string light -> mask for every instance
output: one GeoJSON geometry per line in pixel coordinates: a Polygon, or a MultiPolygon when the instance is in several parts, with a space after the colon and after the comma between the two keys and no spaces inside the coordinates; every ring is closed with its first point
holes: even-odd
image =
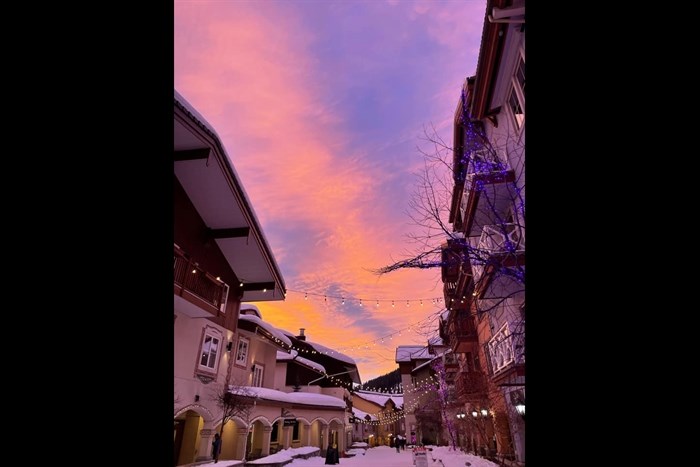
{"type": "MultiPolygon", "coordinates": [[[[313,296],[324,297],[324,301],[327,302],[330,300],[337,300],[343,304],[350,303],[355,303],[364,306],[363,302],[373,300],[375,300],[376,306],[379,307],[379,302],[391,302],[393,306],[397,298],[391,299],[374,299],[366,297],[356,297],[348,298],[343,295],[336,296],[327,294],[316,293],[308,291],[303,291],[288,289],[286,293],[296,293],[303,294],[305,300],[308,300],[309,296],[313,296]]],[[[406,301],[409,307],[411,302],[418,302],[423,307],[423,300],[430,300],[434,304],[439,303],[440,298],[427,298],[405,299],[401,299],[406,301]]],[[[243,282],[241,282],[241,287],[243,287],[243,282]]]]}

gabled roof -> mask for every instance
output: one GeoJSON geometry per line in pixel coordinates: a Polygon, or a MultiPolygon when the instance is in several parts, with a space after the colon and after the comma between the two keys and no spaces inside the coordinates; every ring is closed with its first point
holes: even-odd
{"type": "Polygon", "coordinates": [[[338,351],[329,348],[317,343],[305,341],[310,345],[318,352],[327,355],[331,356],[336,359],[349,364],[357,366],[355,360],[348,356],[338,351]]]}
{"type": "Polygon", "coordinates": [[[366,421],[368,421],[367,417],[369,417],[369,421],[377,421],[378,419],[376,415],[377,414],[370,414],[354,407],[353,407],[352,411],[354,415],[356,418],[360,418],[366,421]]]}
{"type": "Polygon", "coordinates": [[[398,407],[403,406],[403,394],[389,394],[381,393],[370,391],[359,390],[355,391],[354,395],[363,399],[374,403],[382,407],[386,406],[388,400],[392,400],[394,404],[398,407]]]}
{"type": "Polygon", "coordinates": [[[260,301],[283,300],[286,292],[284,280],[247,195],[226,151],[214,129],[194,107],[176,91],[174,91],[174,151],[173,155],[175,176],[207,227],[209,238],[213,239],[241,283],[227,285],[243,292],[241,301],[260,301]]]}
{"type": "Polygon", "coordinates": [[[251,323],[267,333],[269,338],[282,347],[291,348],[293,343],[279,330],[273,326],[259,318],[258,316],[245,314],[243,315],[239,315],[239,328],[250,330],[250,326],[245,326],[245,322],[251,323]]]}
{"type": "Polygon", "coordinates": [[[416,372],[428,366],[437,358],[437,356],[435,357],[422,363],[411,370],[411,374],[412,373],[416,372]]]}
{"type": "Polygon", "coordinates": [[[354,359],[342,353],[317,343],[300,339],[289,331],[281,330],[293,343],[293,348],[299,348],[300,354],[324,367],[329,376],[336,378],[348,384],[352,383],[357,384],[361,384],[360,374],[354,359]]]}
{"type": "Polygon", "coordinates": [[[296,350],[291,350],[291,353],[281,352],[283,351],[277,351],[277,361],[294,361],[315,371],[322,373],[327,373],[325,367],[318,363],[300,356],[296,350]]]}
{"type": "Polygon", "coordinates": [[[410,362],[413,360],[423,360],[432,358],[426,346],[398,346],[396,349],[396,356],[395,361],[398,363],[405,363],[410,362]]]}

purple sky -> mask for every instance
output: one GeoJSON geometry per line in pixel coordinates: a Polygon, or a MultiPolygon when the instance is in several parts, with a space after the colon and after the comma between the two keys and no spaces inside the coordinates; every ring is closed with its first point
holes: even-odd
{"type": "Polygon", "coordinates": [[[267,322],[293,333],[305,327],[308,339],[341,351],[356,360],[363,382],[397,368],[393,358],[398,345],[425,344],[425,336],[415,332],[415,324],[441,310],[429,300],[443,297],[439,270],[401,271],[379,277],[368,271],[400,259],[409,248],[406,236],[414,229],[405,211],[423,161],[417,147],[430,151],[422,128],[433,125],[447,144],[452,144],[452,120],[464,79],[475,73],[486,1],[454,0],[239,1],[175,0],[174,75],[176,88],[217,131],[240,177],[284,277],[288,291],[286,301],[256,303],[267,322]]]}

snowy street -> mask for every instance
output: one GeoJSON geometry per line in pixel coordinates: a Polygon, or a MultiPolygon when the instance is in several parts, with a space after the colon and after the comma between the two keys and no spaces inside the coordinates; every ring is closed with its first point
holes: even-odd
{"type": "MultiPolygon", "coordinates": [[[[397,453],[396,449],[384,445],[367,449],[364,455],[360,453],[354,457],[342,458],[337,465],[351,467],[413,467],[413,457],[410,449],[397,453]]],[[[468,461],[472,467],[497,467],[496,464],[480,457],[453,451],[447,447],[433,447],[433,451],[428,451],[427,458],[429,467],[465,467],[468,461]]],[[[284,467],[321,467],[326,465],[324,457],[317,456],[309,459],[296,459],[284,467]]],[[[258,465],[272,461],[283,461],[290,458],[290,454],[294,454],[297,449],[289,449],[265,458],[247,462],[246,465],[258,465]]],[[[242,465],[241,461],[227,461],[223,460],[216,463],[201,464],[197,467],[225,467],[242,465]]],[[[309,448],[298,448],[302,450],[309,448]]]]}

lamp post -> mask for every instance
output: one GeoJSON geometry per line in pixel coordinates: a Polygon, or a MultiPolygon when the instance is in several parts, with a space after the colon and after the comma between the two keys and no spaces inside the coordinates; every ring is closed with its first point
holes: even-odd
{"type": "Polygon", "coordinates": [[[520,389],[510,393],[511,404],[515,407],[517,413],[525,420],[525,399],[524,392],[520,389]]]}
{"type": "MultiPolygon", "coordinates": [[[[479,449],[481,451],[481,455],[485,456],[489,450],[489,435],[487,427],[487,423],[489,416],[489,412],[486,408],[482,408],[479,410],[473,409],[471,413],[474,423],[478,428],[480,444],[479,449]]],[[[476,445],[475,447],[474,452],[477,453],[476,445]]]]}
{"type": "MultiPolygon", "coordinates": [[[[461,424],[460,425],[460,446],[464,451],[464,443],[465,445],[464,438],[466,437],[466,433],[464,431],[464,423],[463,423],[461,424]]],[[[456,414],[457,419],[462,422],[466,421],[465,420],[466,414],[462,412],[456,414]]]]}

